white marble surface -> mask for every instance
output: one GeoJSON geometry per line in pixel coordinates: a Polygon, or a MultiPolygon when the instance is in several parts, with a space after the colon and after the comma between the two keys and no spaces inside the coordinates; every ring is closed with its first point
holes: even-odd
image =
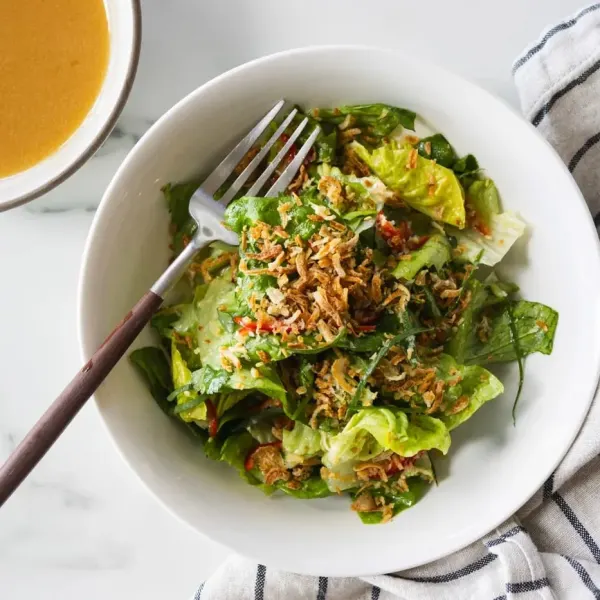
{"type": "MultiPolygon", "coordinates": [[[[75,318],[77,276],[85,237],[103,190],[121,160],[143,132],[169,106],[209,78],[249,59],[286,48],[323,43],[360,43],[390,45],[432,59],[476,81],[516,105],[510,74],[511,61],[547,26],[579,9],[582,0],[504,0],[500,2],[429,0],[303,0],[221,0],[214,2],[195,0],[142,0],[144,15],[144,41],[138,79],[117,130],[97,156],[66,184],[30,205],[0,216],[0,262],[4,282],[0,304],[2,323],[0,345],[0,454],[2,460],[79,366],[75,318]]],[[[192,531],[169,515],[148,495],[114,450],[92,405],[87,406],[26,483],[0,511],[0,597],[7,600],[44,599],[173,599],[189,597],[198,583],[212,572],[229,552],[192,531]]]]}

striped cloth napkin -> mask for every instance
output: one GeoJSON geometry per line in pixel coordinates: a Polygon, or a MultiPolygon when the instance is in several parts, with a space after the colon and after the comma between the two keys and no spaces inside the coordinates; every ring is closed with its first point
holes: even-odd
{"type": "MultiPolygon", "coordinates": [[[[600,401],[597,393],[586,422],[566,457],[544,486],[516,515],[486,537],[455,554],[422,567],[390,575],[359,578],[317,578],[276,571],[234,555],[196,591],[195,600],[414,600],[463,600],[527,600],[600,598],[600,401]]],[[[554,146],[578,182],[593,214],[596,225],[600,227],[600,65],[600,3],[589,6],[570,19],[551,28],[513,64],[513,75],[520,94],[523,113],[554,146]]]]}

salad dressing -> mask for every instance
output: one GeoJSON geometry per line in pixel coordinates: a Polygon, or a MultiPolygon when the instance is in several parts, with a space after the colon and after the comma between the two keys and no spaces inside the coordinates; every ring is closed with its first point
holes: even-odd
{"type": "Polygon", "coordinates": [[[0,177],[5,177],[29,168],[53,153],[70,137],[83,121],[96,100],[106,73],[109,53],[109,35],[107,18],[103,0],[0,0],[0,177]]]}

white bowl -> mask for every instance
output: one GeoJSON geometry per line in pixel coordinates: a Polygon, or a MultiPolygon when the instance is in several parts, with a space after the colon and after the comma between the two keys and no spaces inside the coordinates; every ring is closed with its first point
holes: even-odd
{"type": "Polygon", "coordinates": [[[73,134],[53,153],[45,159],[26,170],[4,178],[0,177],[0,212],[28,202],[46,193],[64,181],[79,169],[98,149],[113,129],[132,88],[139,59],[141,40],[141,11],[140,0],[104,0],[108,21],[110,41],[109,60],[104,81],[95,102],[84,120],[73,134]]]}
{"type": "MultiPolygon", "coordinates": [[[[320,47],[285,52],[240,66],[197,89],[168,112],[146,134],[124,162],[102,200],[89,237],[82,267],[79,306],[80,341],[84,361],[168,264],[167,210],[159,188],[167,182],[190,180],[208,172],[232,145],[280,96],[308,107],[381,101],[415,110],[453,142],[460,153],[473,152],[499,187],[506,208],[518,211],[530,225],[528,242],[512,253],[507,269],[521,287],[524,298],[541,301],[561,311],[553,355],[529,357],[515,428],[510,417],[517,376],[514,367],[503,372],[507,393],[484,407],[466,424],[454,433],[449,458],[438,462],[441,480],[417,505],[383,526],[365,526],[350,509],[347,497],[305,501],[284,497],[268,497],[244,483],[230,467],[204,459],[202,450],[160,411],[128,361],[123,359],[96,394],[97,405],[115,443],[130,466],[167,508],[199,531],[241,553],[267,565],[300,573],[336,576],[384,573],[423,564],[463,547],[493,529],[528,500],[557,466],[581,426],[596,386],[600,361],[600,255],[595,230],[578,188],[557,155],[530,125],[487,92],[431,64],[395,52],[357,47],[320,47]]],[[[142,333],[136,347],[154,342],[150,332],[142,333]]]]}

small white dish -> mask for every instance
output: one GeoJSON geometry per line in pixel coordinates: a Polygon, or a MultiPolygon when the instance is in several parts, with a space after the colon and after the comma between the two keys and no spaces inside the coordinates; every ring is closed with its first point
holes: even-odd
{"type": "MultiPolygon", "coordinates": [[[[160,411],[128,361],[123,359],[96,394],[97,406],[120,452],[145,484],[168,509],[204,534],[257,561],[293,572],[334,576],[378,574],[421,565],[466,546],[505,520],[536,492],[564,456],[585,418],[598,379],[600,359],[600,253],[596,233],[581,194],[559,157],[528,123],[485,91],[433,65],[390,51],[358,47],[319,47],[285,52],[245,64],[200,87],[170,110],[146,134],[124,162],[104,196],[89,235],[81,274],[79,304],[79,329],[82,356],[86,361],[103,339],[168,264],[168,216],[160,189],[166,182],[190,180],[210,171],[233,143],[281,96],[307,107],[382,101],[415,110],[435,129],[444,133],[460,153],[473,152],[498,185],[505,208],[518,211],[530,226],[527,242],[511,251],[506,271],[520,285],[524,298],[544,302],[561,312],[553,355],[528,357],[525,384],[514,428],[510,414],[518,377],[515,368],[504,369],[505,395],[484,406],[471,420],[455,432],[448,459],[436,461],[441,484],[432,488],[421,502],[386,525],[366,526],[350,511],[348,497],[303,501],[285,497],[268,497],[243,482],[230,467],[204,459],[203,451],[160,411]]],[[[137,341],[138,347],[155,341],[148,330],[137,341]]]]}
{"type": "Polygon", "coordinates": [[[108,23],[110,40],[109,60],[104,81],[95,102],[84,120],[74,133],[53,153],[40,162],[21,172],[0,179],[0,212],[28,202],[46,193],[67,179],[81,167],[99,148],[113,129],[130,93],[135,77],[140,53],[141,39],[141,9],[140,0],[104,0],[108,23]]]}

